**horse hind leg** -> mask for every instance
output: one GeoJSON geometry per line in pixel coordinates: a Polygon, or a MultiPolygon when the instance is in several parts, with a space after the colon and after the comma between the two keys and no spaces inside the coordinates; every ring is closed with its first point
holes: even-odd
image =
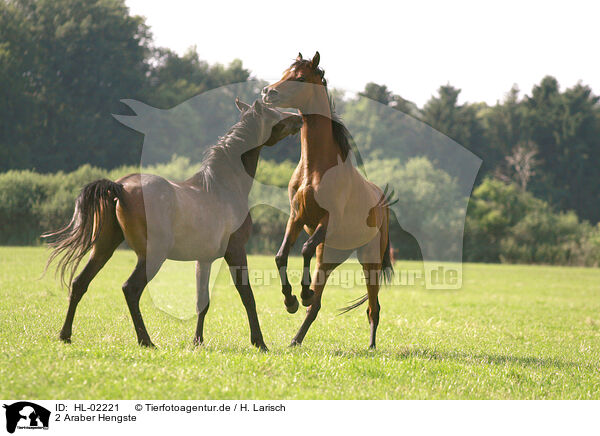
{"type": "Polygon", "coordinates": [[[155,347],[150,338],[144,323],[139,306],[141,296],[147,284],[157,273],[167,256],[151,256],[145,257],[138,255],[138,261],[134,270],[130,276],[124,284],[122,288],[132,319],[139,344],[148,347],[155,347]]]}
{"type": "Polygon", "coordinates": [[[367,309],[367,314],[370,325],[370,336],[369,349],[376,349],[376,334],[379,322],[380,316],[380,305],[377,297],[373,298],[369,298],[369,306],[367,309]]]}
{"type": "Polygon", "coordinates": [[[122,232],[115,219],[109,219],[104,222],[99,235],[91,250],[90,258],[80,274],[73,280],[69,297],[69,305],[65,321],[59,335],[60,339],[66,343],[71,343],[72,325],[77,307],[83,296],[87,292],[89,284],[112,256],[115,250],[124,238],[122,232]]]}
{"type": "Polygon", "coordinates": [[[322,244],[317,246],[316,255],[316,264],[314,274],[317,279],[311,285],[313,292],[312,304],[308,307],[305,318],[297,333],[292,340],[290,346],[292,347],[301,345],[310,327],[316,318],[321,307],[322,294],[325,286],[330,275],[333,271],[340,263],[323,263],[323,255],[325,247],[322,244]]]}
{"type": "Polygon", "coordinates": [[[363,264],[363,268],[368,294],[368,302],[367,315],[370,326],[370,336],[369,349],[376,349],[376,334],[380,317],[380,305],[378,299],[378,295],[380,287],[381,265],[365,263],[363,264]]]}
{"type": "Polygon", "coordinates": [[[378,299],[378,295],[383,274],[382,269],[382,260],[384,257],[384,250],[387,249],[387,228],[385,232],[381,232],[380,236],[372,239],[369,243],[362,247],[357,252],[357,257],[362,266],[367,289],[368,304],[367,315],[370,326],[370,337],[369,348],[372,349],[376,348],[376,335],[380,317],[380,305],[378,299]]]}

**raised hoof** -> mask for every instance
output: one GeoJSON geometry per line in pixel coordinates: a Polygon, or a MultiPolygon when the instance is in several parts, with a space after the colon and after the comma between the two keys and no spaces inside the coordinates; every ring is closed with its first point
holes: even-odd
{"type": "Polygon", "coordinates": [[[308,291],[311,293],[307,296],[305,296],[301,295],[302,302],[303,306],[308,307],[312,305],[313,303],[314,297],[314,293],[311,289],[310,291],[308,291]]]}
{"type": "Polygon", "coordinates": [[[293,296],[293,300],[291,304],[287,305],[287,300],[284,300],[284,302],[286,309],[288,312],[288,313],[292,314],[296,313],[299,307],[299,304],[298,300],[296,296],[293,296]]]}

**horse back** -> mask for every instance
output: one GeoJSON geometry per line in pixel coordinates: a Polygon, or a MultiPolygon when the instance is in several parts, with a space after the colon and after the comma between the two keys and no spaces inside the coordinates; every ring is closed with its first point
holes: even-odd
{"type": "Polygon", "coordinates": [[[129,246],[139,255],[145,256],[149,247],[154,247],[158,250],[164,251],[169,249],[172,244],[172,231],[171,227],[173,214],[176,205],[176,201],[173,188],[170,182],[160,176],[136,173],[125,176],[116,181],[123,185],[123,191],[121,196],[118,200],[116,209],[117,219],[129,246]]]}

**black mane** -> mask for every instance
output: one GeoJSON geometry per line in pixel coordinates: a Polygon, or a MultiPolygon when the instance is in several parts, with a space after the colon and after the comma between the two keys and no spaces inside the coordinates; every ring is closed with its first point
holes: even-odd
{"type": "Polygon", "coordinates": [[[199,171],[189,179],[198,182],[208,191],[213,191],[235,178],[235,170],[239,169],[241,175],[245,174],[241,160],[241,155],[253,148],[258,147],[259,143],[252,147],[248,147],[248,141],[254,140],[256,136],[256,126],[251,122],[246,121],[249,116],[250,109],[243,115],[241,120],[230,128],[230,130],[222,137],[220,137],[217,143],[206,150],[199,171]]]}

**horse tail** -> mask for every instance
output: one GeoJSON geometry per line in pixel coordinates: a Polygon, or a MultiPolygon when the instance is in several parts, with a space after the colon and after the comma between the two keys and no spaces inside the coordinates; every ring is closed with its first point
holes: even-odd
{"type": "MultiPolygon", "coordinates": [[[[390,249],[391,249],[390,245],[389,232],[388,234],[387,241],[387,245],[383,255],[381,266],[381,275],[383,284],[388,284],[392,283],[393,274],[394,274],[393,266],[391,260],[390,249]]],[[[340,309],[338,315],[344,314],[352,310],[357,308],[363,304],[368,300],[368,294],[363,295],[363,296],[351,301],[349,305],[340,309]]]]}
{"type": "Polygon", "coordinates": [[[349,305],[338,310],[339,311],[338,316],[346,313],[357,308],[367,301],[368,299],[368,294],[363,295],[363,296],[351,301],[349,305]]]}
{"type": "Polygon", "coordinates": [[[394,272],[393,265],[391,259],[391,247],[390,242],[389,231],[388,231],[386,248],[383,255],[382,262],[381,266],[382,280],[384,284],[391,284],[393,278],[394,272]]]}
{"type": "Polygon", "coordinates": [[[44,273],[55,259],[59,258],[56,271],[60,276],[61,283],[67,286],[72,283],[73,277],[81,260],[92,247],[100,234],[103,222],[108,217],[104,214],[112,209],[114,215],[114,199],[120,199],[123,189],[123,185],[105,179],[101,179],[85,185],[76,199],[74,213],[69,223],[61,229],[43,234],[42,238],[50,238],[49,246],[53,248],[45,268],[44,273]],[[68,282],[64,279],[68,276],[68,282]]]}

